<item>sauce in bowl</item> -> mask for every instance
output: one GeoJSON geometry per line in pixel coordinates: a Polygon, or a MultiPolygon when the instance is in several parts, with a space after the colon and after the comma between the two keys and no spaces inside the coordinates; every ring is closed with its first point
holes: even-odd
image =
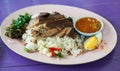
{"type": "Polygon", "coordinates": [[[80,31],[86,33],[93,33],[99,31],[101,29],[101,25],[100,21],[95,18],[89,17],[85,17],[83,18],[82,18],[78,20],[77,21],[75,25],[76,28],[80,31]]]}

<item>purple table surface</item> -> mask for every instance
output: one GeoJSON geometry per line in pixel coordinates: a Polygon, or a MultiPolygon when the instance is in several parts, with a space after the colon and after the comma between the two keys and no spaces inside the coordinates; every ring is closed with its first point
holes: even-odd
{"type": "Polygon", "coordinates": [[[97,61],[85,64],[79,65],[64,66],[54,65],[45,64],[40,62],[33,61],[25,58],[15,53],[9,49],[8,48],[2,41],[0,38],[0,71],[114,71],[120,71],[120,37],[120,18],[120,0],[0,0],[0,23],[2,23],[2,22],[5,18],[7,16],[13,12],[19,9],[29,6],[45,4],[57,4],[68,5],[82,8],[87,9],[94,12],[99,14],[108,19],[112,24],[115,28],[117,32],[118,37],[118,41],[116,46],[114,50],[107,56],[102,59],[101,59],[97,61]]]}

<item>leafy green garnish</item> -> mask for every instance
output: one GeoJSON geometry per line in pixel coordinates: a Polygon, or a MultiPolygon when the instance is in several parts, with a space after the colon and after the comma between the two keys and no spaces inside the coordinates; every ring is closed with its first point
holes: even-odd
{"type": "Polygon", "coordinates": [[[59,58],[64,58],[64,54],[63,56],[59,51],[58,54],[55,55],[59,58]]]}
{"type": "Polygon", "coordinates": [[[23,49],[27,52],[29,52],[31,51],[27,48],[25,48],[23,49]]]}
{"type": "Polygon", "coordinates": [[[28,24],[31,19],[31,15],[30,15],[27,13],[23,14],[25,15],[18,15],[20,16],[16,19],[18,20],[13,20],[11,25],[8,27],[6,29],[5,35],[11,38],[20,38],[25,31],[28,24]]]}
{"type": "Polygon", "coordinates": [[[29,23],[29,22],[31,19],[31,15],[30,15],[27,13],[24,14],[26,15],[18,15],[20,16],[16,19],[18,20],[13,20],[12,24],[11,24],[10,28],[16,29],[20,29],[25,23],[29,23]]]}

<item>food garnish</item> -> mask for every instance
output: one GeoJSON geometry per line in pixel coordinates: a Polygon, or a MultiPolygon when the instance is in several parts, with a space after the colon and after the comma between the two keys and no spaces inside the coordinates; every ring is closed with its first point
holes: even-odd
{"type": "Polygon", "coordinates": [[[97,49],[100,44],[102,40],[102,33],[101,32],[99,33],[94,36],[88,38],[84,43],[84,48],[88,50],[92,50],[97,49]]]}
{"type": "Polygon", "coordinates": [[[16,19],[18,20],[13,20],[11,25],[10,23],[10,26],[6,28],[5,35],[11,38],[21,38],[23,33],[25,32],[26,28],[26,27],[31,19],[31,15],[30,15],[27,13],[23,15],[18,15],[20,16],[16,19]]]}
{"type": "Polygon", "coordinates": [[[62,48],[50,47],[49,50],[52,54],[53,57],[63,58],[63,55],[59,52],[63,49],[62,48]]]}

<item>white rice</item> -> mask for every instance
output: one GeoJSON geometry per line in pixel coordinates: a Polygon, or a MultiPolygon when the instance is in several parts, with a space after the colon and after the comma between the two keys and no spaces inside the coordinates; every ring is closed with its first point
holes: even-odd
{"type": "Polygon", "coordinates": [[[72,55],[77,56],[79,54],[83,51],[82,47],[82,43],[84,38],[85,37],[79,36],[74,39],[70,37],[66,36],[62,37],[63,38],[57,37],[49,37],[45,38],[37,37],[32,37],[30,31],[31,30],[27,30],[26,33],[24,33],[22,37],[25,42],[29,44],[26,45],[26,49],[27,48],[34,50],[37,48],[39,52],[39,53],[44,54],[48,55],[46,56],[51,56],[50,52],[49,52],[48,48],[53,47],[57,47],[62,48],[62,52],[61,53],[66,56],[71,54],[72,55]]]}

